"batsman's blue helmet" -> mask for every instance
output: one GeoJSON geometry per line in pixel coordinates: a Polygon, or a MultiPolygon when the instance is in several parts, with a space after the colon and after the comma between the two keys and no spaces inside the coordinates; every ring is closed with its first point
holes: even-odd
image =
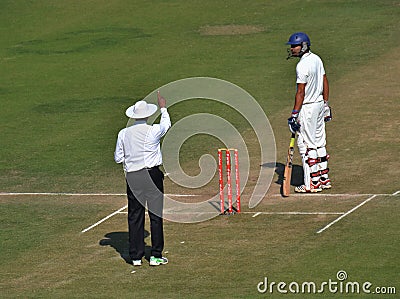
{"type": "Polygon", "coordinates": [[[310,40],[308,36],[308,35],[302,32],[296,32],[290,36],[288,42],[285,44],[290,45],[301,45],[305,42],[309,47],[311,44],[310,40]]]}

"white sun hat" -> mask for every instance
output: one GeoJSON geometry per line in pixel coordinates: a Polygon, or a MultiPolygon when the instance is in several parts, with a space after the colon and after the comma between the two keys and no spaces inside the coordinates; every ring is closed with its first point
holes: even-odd
{"type": "Polygon", "coordinates": [[[146,118],[154,114],[157,110],[157,106],[154,104],[149,104],[145,101],[142,100],[137,102],[132,106],[131,106],[127,109],[125,113],[129,118],[140,119],[146,118]]]}

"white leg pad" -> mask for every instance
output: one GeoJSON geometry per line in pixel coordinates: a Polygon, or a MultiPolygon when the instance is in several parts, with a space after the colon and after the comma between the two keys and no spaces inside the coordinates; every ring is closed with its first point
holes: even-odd
{"type": "Polygon", "coordinates": [[[306,188],[306,189],[310,189],[311,179],[311,170],[308,164],[308,155],[304,154],[301,154],[302,162],[303,166],[304,178],[304,184],[306,188]]]}
{"type": "Polygon", "coordinates": [[[327,154],[326,147],[322,147],[317,149],[317,154],[319,159],[322,160],[322,161],[318,163],[318,169],[320,172],[322,177],[327,178],[328,178],[328,163],[329,155],[327,154]]]}
{"type": "Polygon", "coordinates": [[[317,183],[319,181],[320,173],[318,168],[318,164],[317,160],[318,158],[316,149],[309,149],[308,152],[308,164],[310,168],[310,174],[311,180],[315,183],[317,183]]]}

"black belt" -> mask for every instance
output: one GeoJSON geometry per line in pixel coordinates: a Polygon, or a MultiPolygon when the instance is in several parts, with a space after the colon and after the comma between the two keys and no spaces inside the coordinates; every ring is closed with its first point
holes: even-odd
{"type": "Polygon", "coordinates": [[[158,169],[159,167],[159,165],[151,167],[145,167],[144,169],[150,170],[154,169],[158,169]]]}

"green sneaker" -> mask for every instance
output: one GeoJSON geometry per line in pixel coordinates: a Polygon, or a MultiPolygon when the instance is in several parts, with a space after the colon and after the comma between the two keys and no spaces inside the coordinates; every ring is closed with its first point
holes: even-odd
{"type": "Polygon", "coordinates": [[[167,264],[168,263],[168,259],[164,257],[157,258],[153,256],[151,256],[150,259],[150,266],[156,266],[164,264],[167,264]]]}

